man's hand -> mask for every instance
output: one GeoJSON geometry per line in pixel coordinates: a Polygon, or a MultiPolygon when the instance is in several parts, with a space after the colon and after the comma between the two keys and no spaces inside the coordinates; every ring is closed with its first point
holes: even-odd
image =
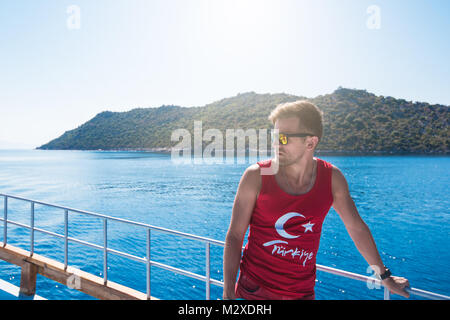
{"type": "MultiPolygon", "coordinates": [[[[377,267],[377,270],[381,270],[384,265],[379,254],[369,228],[359,215],[355,204],[350,195],[347,181],[342,173],[337,167],[333,166],[332,173],[332,181],[333,207],[341,218],[350,236],[361,254],[370,265],[377,267]]],[[[400,295],[408,299],[410,294],[405,291],[405,287],[409,286],[408,279],[393,276],[382,281],[382,283],[391,293],[400,295]]]]}
{"type": "Polygon", "coordinates": [[[410,286],[409,282],[406,278],[400,277],[392,276],[382,281],[383,286],[384,286],[393,294],[397,294],[402,296],[406,298],[409,298],[409,293],[405,291],[405,288],[410,286]]]}

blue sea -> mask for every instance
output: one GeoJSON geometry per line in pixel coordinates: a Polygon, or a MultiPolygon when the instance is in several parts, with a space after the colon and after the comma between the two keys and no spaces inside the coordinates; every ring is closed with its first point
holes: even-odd
{"type": "MultiPolygon", "coordinates": [[[[244,170],[259,159],[247,158],[232,164],[183,164],[171,162],[170,154],[143,152],[0,150],[0,192],[140,222],[224,241],[230,220],[232,207],[239,180],[244,170]]],[[[382,259],[395,275],[406,277],[414,288],[450,295],[450,199],[449,195],[450,175],[450,157],[440,156],[317,156],[339,167],[347,179],[351,193],[360,214],[371,230],[382,259]]],[[[331,208],[324,222],[317,263],[323,265],[369,276],[373,275],[364,259],[358,252],[337,213],[331,208]]],[[[203,243],[152,231],[152,260],[205,275],[205,247],[203,243]]],[[[205,299],[205,283],[152,266],[151,275],[152,296],[162,299],[205,299]]],[[[369,288],[366,283],[344,278],[317,271],[316,298],[325,300],[340,299],[383,299],[383,289],[369,288]]],[[[108,254],[108,279],[144,292],[146,291],[146,271],[145,264],[108,254]]],[[[138,227],[111,222],[108,226],[108,246],[141,257],[145,257],[146,231],[138,227]]],[[[103,228],[101,219],[69,212],[69,236],[101,245],[103,240],[103,228]]],[[[69,242],[69,264],[101,277],[103,270],[103,252],[69,242]]],[[[48,299],[94,299],[87,295],[38,275],[36,293],[48,299]]],[[[64,211],[36,205],[35,226],[64,234],[64,211]]],[[[64,243],[62,239],[35,232],[35,252],[63,262],[64,258],[64,243]]],[[[30,218],[30,205],[10,198],[8,204],[8,218],[28,225],[30,218]]],[[[10,224],[8,230],[8,243],[29,250],[30,246],[30,231],[10,224]]],[[[223,247],[211,246],[211,277],[223,281],[222,263],[223,247]]],[[[20,285],[20,268],[0,260],[0,278],[18,286],[20,285]]],[[[211,299],[221,299],[222,288],[211,285],[211,299]]],[[[3,223],[0,223],[0,237],[3,242],[3,223]]],[[[0,214],[3,214],[3,198],[0,202],[0,214]]],[[[391,299],[404,299],[393,295],[391,299]]]]}

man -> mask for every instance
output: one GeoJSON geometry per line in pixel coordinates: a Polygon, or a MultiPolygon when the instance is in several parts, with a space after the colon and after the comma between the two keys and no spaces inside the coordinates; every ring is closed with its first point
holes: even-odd
{"type": "Polygon", "coordinates": [[[316,256],[319,245],[322,223],[331,206],[336,210],[360,253],[380,277],[383,285],[392,293],[410,297],[404,288],[410,285],[407,279],[390,275],[390,271],[383,264],[370,231],[360,216],[350,195],[346,179],[338,168],[323,160],[312,156],[322,137],[323,129],[323,113],[315,105],[305,101],[298,101],[278,105],[269,117],[279,135],[279,143],[275,144],[275,159],[261,161],[247,168],[240,181],[234,203],[230,225],[227,233],[224,254],[224,282],[223,299],[239,298],[272,300],[285,299],[315,299],[316,256]],[[250,229],[248,240],[241,261],[241,250],[244,237],[249,225],[250,229]],[[237,284],[235,279],[240,266],[240,272],[237,284]]]}

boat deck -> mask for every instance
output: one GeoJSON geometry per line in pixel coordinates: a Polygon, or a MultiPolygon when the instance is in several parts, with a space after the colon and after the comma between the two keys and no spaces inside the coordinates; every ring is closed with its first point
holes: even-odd
{"type": "Polygon", "coordinates": [[[35,295],[29,296],[20,293],[20,288],[4,280],[0,279],[0,300],[48,300],[36,294],[35,295]]]}
{"type": "MultiPolygon", "coordinates": [[[[210,247],[213,245],[221,247],[225,246],[225,242],[155,226],[96,213],[0,193],[0,197],[4,197],[3,215],[0,219],[3,225],[3,242],[0,242],[0,259],[22,268],[20,289],[5,281],[0,280],[0,299],[45,299],[35,294],[37,273],[41,275],[97,298],[112,300],[120,299],[159,300],[151,295],[151,284],[150,280],[151,266],[163,269],[205,282],[205,299],[210,300],[210,286],[215,285],[223,288],[223,282],[212,278],[210,270],[210,247]],[[205,275],[198,274],[158,262],[151,259],[151,231],[169,234],[205,243],[205,275]],[[140,257],[110,248],[108,244],[108,223],[111,221],[137,226],[146,230],[146,257],[140,257]],[[146,293],[141,292],[108,280],[108,257],[111,253],[146,265],[146,293]],[[74,212],[103,219],[103,245],[95,244],[69,236],[68,230],[69,224],[69,214],[74,212]],[[68,265],[69,247],[69,241],[97,249],[103,253],[103,276],[99,277],[68,265]],[[56,233],[36,227],[34,223],[35,213],[35,204],[38,204],[59,209],[64,213],[64,234],[56,233]],[[41,232],[64,240],[64,262],[57,261],[35,253],[34,249],[35,241],[34,232],[41,232]],[[30,203],[30,225],[11,220],[8,216],[8,198],[24,201],[30,203]],[[30,230],[30,251],[11,246],[8,242],[8,223],[13,225],[30,230]],[[22,296],[20,292],[30,294],[30,296],[22,296]]],[[[317,270],[343,277],[382,286],[381,280],[375,278],[317,264],[317,270]]],[[[427,299],[450,300],[449,296],[414,288],[407,288],[408,293],[427,299]]],[[[388,289],[384,288],[384,300],[390,300],[390,294],[388,289]]]]}

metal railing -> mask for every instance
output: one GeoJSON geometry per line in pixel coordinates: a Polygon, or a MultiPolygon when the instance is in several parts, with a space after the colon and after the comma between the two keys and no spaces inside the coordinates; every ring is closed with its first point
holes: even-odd
{"type": "MultiPolygon", "coordinates": [[[[151,285],[150,281],[151,269],[151,265],[160,268],[195,279],[205,282],[206,285],[205,292],[206,301],[210,299],[210,284],[222,287],[224,282],[211,278],[210,267],[210,245],[225,246],[225,242],[155,226],[87,211],[67,207],[43,202],[6,194],[0,193],[0,196],[4,197],[4,209],[3,218],[0,219],[3,223],[3,244],[7,245],[7,226],[10,224],[25,228],[30,230],[30,254],[33,255],[34,251],[34,235],[35,231],[64,239],[64,268],[66,269],[68,265],[68,245],[69,241],[100,250],[103,252],[103,273],[104,285],[108,280],[108,254],[111,253],[129,259],[146,264],[146,288],[147,298],[151,299],[151,285]],[[205,275],[201,275],[185,270],[151,260],[151,230],[183,237],[189,239],[199,241],[205,243],[205,264],[206,270],[205,275]],[[108,246],[108,221],[114,221],[140,227],[145,228],[147,232],[146,241],[146,257],[144,258],[110,248],[108,246]],[[68,236],[69,214],[71,212],[82,214],[99,218],[103,220],[103,246],[95,244],[68,236]],[[60,209],[64,211],[64,235],[35,227],[35,204],[60,209]],[[8,219],[8,198],[24,201],[30,203],[30,225],[28,225],[8,219]]],[[[317,270],[351,279],[367,282],[369,281],[375,285],[381,285],[381,281],[374,278],[354,273],[317,264],[316,266],[317,270]]],[[[427,299],[450,300],[449,296],[439,294],[414,288],[405,288],[412,295],[416,295],[427,299]]],[[[390,297],[389,290],[384,287],[384,299],[389,301],[390,297]]]]}

